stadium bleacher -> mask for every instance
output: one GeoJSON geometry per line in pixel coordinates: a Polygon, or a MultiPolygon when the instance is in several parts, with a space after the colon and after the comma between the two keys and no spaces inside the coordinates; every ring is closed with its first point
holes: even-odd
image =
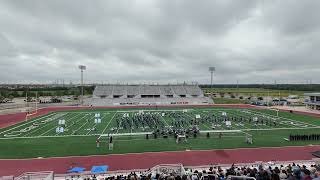
{"type": "Polygon", "coordinates": [[[85,100],[85,105],[94,106],[119,105],[177,105],[181,104],[186,105],[209,104],[213,103],[212,99],[205,97],[203,92],[199,86],[195,85],[188,85],[182,84],[184,85],[112,85],[96,86],[92,98],[85,100]]]}
{"type": "Polygon", "coordinates": [[[277,161],[263,162],[259,161],[252,163],[226,164],[216,164],[197,166],[185,166],[181,164],[162,164],[146,169],[133,169],[129,170],[107,171],[98,173],[94,173],[90,171],[83,171],[76,173],[58,174],[54,174],[54,172],[47,171],[43,172],[39,172],[25,173],[17,177],[9,176],[2,179],[13,179],[23,180],[27,179],[34,180],[32,179],[63,180],[141,180],[228,180],[257,180],[255,179],[264,180],[296,180],[300,179],[303,180],[320,179],[320,168],[319,159],[314,159],[312,160],[288,161],[277,161]]]}
{"type": "Polygon", "coordinates": [[[187,94],[186,87],[187,89],[191,87],[187,86],[189,87],[181,86],[171,86],[171,87],[173,91],[176,95],[186,95],[187,94]]]}

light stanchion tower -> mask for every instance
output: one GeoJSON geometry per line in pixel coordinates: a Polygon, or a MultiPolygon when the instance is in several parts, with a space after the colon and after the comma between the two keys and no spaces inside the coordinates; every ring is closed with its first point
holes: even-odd
{"type": "MultiPolygon", "coordinates": [[[[210,84],[210,89],[212,89],[212,86],[213,86],[213,75],[215,71],[215,67],[209,67],[209,71],[211,75],[211,84],[210,84]]],[[[211,91],[210,91],[211,92],[211,91]]],[[[212,94],[212,93],[211,94],[212,94]]]]}
{"type": "Polygon", "coordinates": [[[86,70],[86,66],[82,65],[80,65],[78,66],[81,71],[81,105],[83,105],[83,98],[84,94],[83,79],[83,71],[86,70]]]}

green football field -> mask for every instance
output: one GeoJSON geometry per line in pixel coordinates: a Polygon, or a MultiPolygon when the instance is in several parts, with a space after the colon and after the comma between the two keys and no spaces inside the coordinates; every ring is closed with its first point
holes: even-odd
{"type": "Polygon", "coordinates": [[[29,120],[10,127],[6,128],[0,130],[0,158],[24,158],[81,155],[135,153],[142,152],[188,150],[234,148],[249,147],[259,147],[292,146],[301,145],[320,144],[320,141],[306,141],[290,142],[286,140],[290,134],[312,134],[319,133],[320,123],[320,119],[306,116],[283,112],[279,112],[278,117],[276,112],[271,110],[242,109],[220,108],[196,108],[176,109],[107,109],[60,111],[51,113],[44,116],[29,120]],[[187,141],[177,143],[173,133],[178,130],[187,130],[187,141]],[[114,150],[108,150],[108,139],[109,135],[113,137],[114,146],[114,150]],[[245,142],[248,137],[253,138],[253,144],[249,144],[245,142]],[[100,147],[96,149],[96,139],[100,137],[100,147]],[[193,131],[196,128],[199,132],[195,138],[193,131]]]}

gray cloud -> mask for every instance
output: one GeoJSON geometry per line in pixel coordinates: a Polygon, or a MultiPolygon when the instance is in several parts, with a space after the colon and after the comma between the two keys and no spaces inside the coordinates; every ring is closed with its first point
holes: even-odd
{"type": "Polygon", "coordinates": [[[189,0],[157,0],[91,1],[86,0],[68,1],[59,0],[55,1],[31,0],[32,1],[6,0],[0,2],[0,82],[49,82],[59,79],[63,79],[67,82],[71,81],[78,82],[80,75],[76,65],[85,64],[88,68],[85,75],[86,82],[103,82],[113,83],[118,82],[141,83],[155,82],[162,83],[190,82],[209,83],[208,66],[216,66],[217,71],[214,80],[218,83],[234,83],[238,80],[242,83],[270,83],[275,80],[292,83],[302,82],[306,79],[311,79],[315,82],[320,83],[316,77],[320,72],[318,47],[320,47],[320,37],[318,17],[319,1],[315,0],[301,1],[254,1],[250,0],[238,1],[226,0],[222,1],[214,0],[195,1],[189,0]]]}

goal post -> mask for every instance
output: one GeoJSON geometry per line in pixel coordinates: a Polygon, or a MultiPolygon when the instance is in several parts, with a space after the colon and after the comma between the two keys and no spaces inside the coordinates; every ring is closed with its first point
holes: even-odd
{"type": "Polygon", "coordinates": [[[26,122],[28,120],[38,113],[38,106],[36,102],[31,102],[33,103],[28,103],[27,107],[25,108],[26,114],[26,119],[25,117],[26,122]]]}
{"type": "Polygon", "coordinates": [[[276,112],[276,116],[279,117],[279,111],[281,111],[277,108],[269,108],[269,110],[274,111],[276,112]]]}
{"type": "Polygon", "coordinates": [[[25,105],[26,117],[25,119],[26,121],[34,115],[36,115],[38,112],[38,94],[36,91],[36,94],[35,101],[28,102],[29,99],[27,94],[26,92],[26,97],[25,101],[26,103],[25,105]]]}

